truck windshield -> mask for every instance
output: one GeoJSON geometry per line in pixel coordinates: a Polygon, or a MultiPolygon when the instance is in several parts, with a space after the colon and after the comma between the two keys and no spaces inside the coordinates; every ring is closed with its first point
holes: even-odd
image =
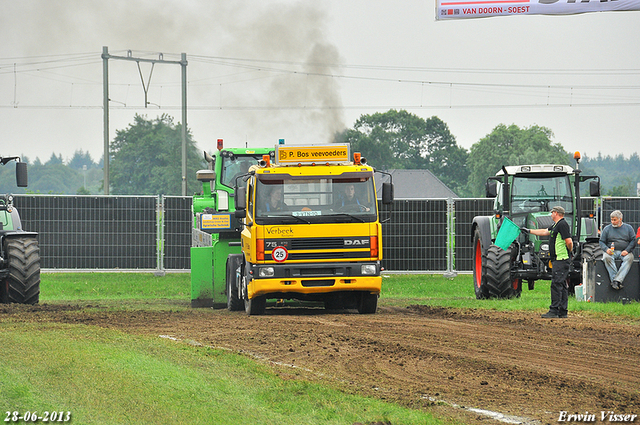
{"type": "Polygon", "coordinates": [[[543,177],[537,178],[529,176],[525,177],[514,176],[511,191],[512,198],[511,203],[513,213],[519,213],[542,212],[548,211],[555,206],[562,206],[565,210],[565,214],[573,214],[573,201],[572,188],[568,176],[564,175],[555,177],[543,177]]]}
{"type": "Polygon", "coordinates": [[[350,222],[374,222],[377,218],[377,205],[372,173],[351,173],[347,176],[317,176],[304,178],[278,175],[262,176],[258,178],[255,193],[255,202],[256,220],[257,224],[292,223],[327,223],[350,222]]]}
{"type": "MultiPolygon", "coordinates": [[[[219,158],[222,160],[221,173],[221,183],[227,187],[234,188],[236,183],[236,178],[247,173],[250,166],[258,164],[258,161],[262,159],[262,155],[259,155],[235,155],[231,157],[226,156],[219,158]]],[[[246,186],[246,182],[239,178],[237,182],[240,187],[246,186]]]]}

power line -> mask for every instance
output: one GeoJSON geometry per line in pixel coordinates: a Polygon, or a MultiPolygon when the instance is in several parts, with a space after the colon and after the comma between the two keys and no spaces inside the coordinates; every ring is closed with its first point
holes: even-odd
{"type": "MultiPolygon", "coordinates": [[[[398,109],[474,109],[531,108],[535,109],[542,108],[579,108],[602,107],[635,107],[640,106],[640,101],[636,102],[584,103],[561,103],[517,104],[513,103],[507,104],[466,104],[462,105],[444,104],[431,105],[401,104],[353,105],[329,106],[325,105],[283,106],[221,106],[211,105],[189,106],[190,111],[209,111],[213,110],[228,111],[263,111],[286,110],[375,110],[398,109]]],[[[80,110],[102,110],[103,106],[93,105],[21,105],[17,106],[7,105],[0,105],[0,109],[80,110]]],[[[150,110],[144,106],[120,105],[114,105],[109,108],[115,110],[150,110]]],[[[176,105],[159,106],[157,110],[180,110],[182,106],[176,105]]]]}
{"type": "MultiPolygon", "coordinates": [[[[630,102],[589,102],[588,106],[637,106],[636,96],[612,96],[596,95],[595,91],[627,91],[640,90],[640,85],[630,84],[607,85],[597,84],[544,84],[431,80],[419,78],[406,78],[363,75],[359,74],[345,75],[338,72],[321,72],[313,71],[314,67],[338,71],[380,71],[386,73],[422,73],[426,72],[480,75],[488,74],[495,75],[510,74],[523,76],[528,75],[566,76],[631,75],[640,74],[640,69],[514,69],[413,67],[366,65],[354,65],[335,63],[317,63],[195,55],[190,57],[190,61],[210,65],[235,68],[243,71],[187,82],[192,87],[222,86],[232,84],[240,84],[281,75],[314,76],[356,81],[398,84],[420,85],[424,89],[428,87],[439,87],[451,91],[472,91],[514,96],[525,96],[542,97],[542,93],[534,93],[527,90],[547,90],[547,97],[569,97],[573,100],[590,99],[595,96],[604,99],[630,99],[630,102]],[[222,82],[219,80],[242,76],[242,79],[222,82]],[[579,91],[592,91],[591,95],[587,96],[579,91]],[[558,90],[566,90],[572,93],[557,93],[558,90]]],[[[96,53],[79,53],[77,54],[0,58],[0,74],[25,75],[30,77],[46,79],[70,85],[79,84],[100,86],[100,82],[76,75],[55,73],[59,69],[68,69],[99,64],[101,59],[96,53]]],[[[40,109],[92,109],[92,105],[61,106],[57,105],[41,105],[40,109]]],[[[228,109],[232,107],[208,105],[198,106],[191,105],[189,109],[228,109]]],[[[157,52],[143,52],[142,56],[157,57],[157,52]]],[[[368,105],[360,108],[371,109],[380,107],[380,105],[368,105]]],[[[20,105],[21,108],[37,108],[39,105],[20,105]]],[[[498,107],[522,107],[508,103],[498,107]]],[[[131,83],[113,83],[114,86],[127,86],[131,83]]],[[[572,102],[565,103],[569,107],[579,105],[572,102]]],[[[168,87],[178,85],[173,83],[162,83],[168,87]]],[[[480,105],[476,107],[490,107],[487,105],[480,105]]],[[[128,108],[136,108],[136,106],[124,106],[128,108]]],[[[537,107],[532,104],[524,107],[537,107]]],[[[287,109],[287,105],[279,108],[287,109]]]]}

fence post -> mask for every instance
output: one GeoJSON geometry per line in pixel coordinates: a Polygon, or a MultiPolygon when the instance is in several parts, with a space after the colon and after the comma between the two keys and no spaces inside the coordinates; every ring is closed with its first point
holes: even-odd
{"type": "Polygon", "coordinates": [[[447,200],[447,210],[446,214],[447,220],[447,269],[443,276],[449,278],[457,277],[457,273],[455,270],[455,202],[450,196],[447,200]]]}
{"type": "Polygon", "coordinates": [[[160,276],[165,276],[164,257],[164,195],[159,195],[158,194],[156,204],[156,270],[153,275],[160,276]]]}

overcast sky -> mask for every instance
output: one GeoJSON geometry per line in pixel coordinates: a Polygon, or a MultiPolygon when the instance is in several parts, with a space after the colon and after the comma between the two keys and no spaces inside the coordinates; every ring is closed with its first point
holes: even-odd
{"type": "MultiPolygon", "coordinates": [[[[549,127],[566,150],[590,155],[629,155],[640,150],[640,12],[610,12],[565,16],[515,16],[452,21],[435,21],[435,0],[326,0],[320,1],[126,0],[0,0],[0,156],[23,155],[45,161],[55,152],[68,161],[77,150],[88,151],[96,161],[103,155],[103,80],[102,46],[107,46],[111,55],[178,61],[184,52],[188,61],[188,125],[200,149],[213,151],[216,139],[223,138],[226,146],[272,146],[282,137],[289,143],[328,143],[335,131],[352,127],[360,115],[403,108],[422,117],[437,116],[445,122],[461,147],[469,148],[499,124],[549,127]]],[[[109,60],[110,138],[133,122],[134,113],[154,118],[165,112],[181,122],[180,65],[139,63],[113,59],[109,60]],[[146,86],[149,105],[144,108],[146,86]]]]}

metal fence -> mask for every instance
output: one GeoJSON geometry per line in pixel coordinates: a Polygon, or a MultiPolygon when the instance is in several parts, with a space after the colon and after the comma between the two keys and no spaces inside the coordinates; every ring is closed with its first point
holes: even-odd
{"type": "MultiPolygon", "coordinates": [[[[149,196],[69,196],[47,195],[15,195],[15,203],[20,212],[24,230],[39,232],[42,268],[46,270],[121,270],[162,271],[189,270],[192,221],[191,197],[149,196]]],[[[383,236],[383,267],[389,271],[449,273],[472,271],[472,256],[471,225],[473,217],[492,214],[492,199],[454,199],[397,200],[390,206],[381,206],[380,220],[391,218],[382,224],[383,236]]],[[[608,224],[610,212],[619,208],[624,214],[624,220],[636,229],[640,224],[640,198],[623,198],[583,199],[583,211],[598,211],[604,224],[608,224]]]]}

